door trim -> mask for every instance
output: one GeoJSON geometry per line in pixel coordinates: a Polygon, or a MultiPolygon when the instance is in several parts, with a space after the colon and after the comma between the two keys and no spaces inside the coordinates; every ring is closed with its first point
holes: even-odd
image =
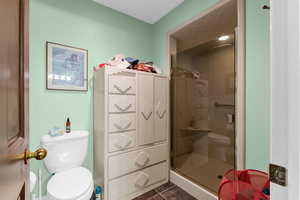
{"type": "Polygon", "coordinates": [[[236,114],[237,118],[236,129],[236,167],[238,170],[242,170],[246,168],[246,131],[245,127],[246,121],[246,111],[245,113],[246,107],[246,86],[245,82],[246,78],[246,72],[245,55],[246,57],[245,48],[245,0],[238,0],[238,26],[236,30],[236,70],[237,75],[236,76],[237,85],[236,98],[236,114]]]}

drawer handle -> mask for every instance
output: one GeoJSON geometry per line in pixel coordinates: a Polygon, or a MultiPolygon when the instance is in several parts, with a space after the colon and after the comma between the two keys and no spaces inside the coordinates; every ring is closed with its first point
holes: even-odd
{"type": "Polygon", "coordinates": [[[128,91],[132,89],[132,88],[130,85],[127,89],[123,90],[116,85],[114,85],[114,88],[120,92],[118,93],[125,95],[123,94],[127,94],[128,91]]]}
{"type": "Polygon", "coordinates": [[[141,112],[142,116],[146,119],[144,120],[149,120],[150,116],[151,118],[152,113],[151,111],[147,117],[144,113],[145,112],[141,112]]]}
{"type": "Polygon", "coordinates": [[[164,116],[166,112],[166,110],[164,110],[161,114],[157,111],[156,113],[160,119],[164,118],[164,116]]]}
{"type": "Polygon", "coordinates": [[[124,127],[122,127],[117,124],[114,124],[115,128],[119,129],[121,131],[127,130],[132,124],[132,122],[130,122],[124,127]]]}
{"type": "Polygon", "coordinates": [[[141,152],[137,157],[135,161],[135,164],[139,167],[144,167],[149,163],[150,159],[148,154],[144,152],[141,152]]]}
{"type": "Polygon", "coordinates": [[[119,149],[124,149],[128,147],[132,144],[132,139],[128,137],[123,137],[119,138],[119,140],[115,143],[115,147],[117,147],[119,149]]]}
{"type": "Polygon", "coordinates": [[[114,104],[117,109],[122,112],[125,112],[129,110],[132,106],[132,104],[130,104],[125,108],[121,108],[119,105],[115,104],[114,104]]]}
{"type": "Polygon", "coordinates": [[[148,183],[150,179],[149,180],[149,175],[143,172],[141,172],[138,176],[135,181],[135,186],[139,187],[140,188],[145,188],[145,187],[148,183]]]}

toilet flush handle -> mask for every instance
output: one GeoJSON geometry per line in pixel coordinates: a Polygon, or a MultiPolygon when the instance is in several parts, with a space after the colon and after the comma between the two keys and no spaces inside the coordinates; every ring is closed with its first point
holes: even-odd
{"type": "Polygon", "coordinates": [[[24,163],[27,164],[29,159],[35,158],[37,160],[43,160],[47,155],[47,150],[43,148],[40,148],[38,149],[34,152],[29,152],[26,148],[24,152],[24,153],[16,155],[10,156],[10,160],[13,161],[24,160],[24,163]]]}

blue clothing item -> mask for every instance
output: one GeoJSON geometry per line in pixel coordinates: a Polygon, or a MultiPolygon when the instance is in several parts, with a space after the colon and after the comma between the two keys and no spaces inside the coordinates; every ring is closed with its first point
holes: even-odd
{"type": "Polygon", "coordinates": [[[134,58],[128,57],[126,58],[125,58],[127,62],[128,62],[132,65],[135,65],[139,63],[139,60],[134,58]]]}

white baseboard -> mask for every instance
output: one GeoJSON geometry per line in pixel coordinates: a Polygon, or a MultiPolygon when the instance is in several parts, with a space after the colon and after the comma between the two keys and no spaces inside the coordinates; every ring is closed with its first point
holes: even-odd
{"type": "Polygon", "coordinates": [[[187,192],[194,197],[199,200],[217,200],[218,198],[218,197],[201,187],[187,179],[183,177],[174,171],[172,170],[170,170],[170,181],[172,182],[187,192]]]}

